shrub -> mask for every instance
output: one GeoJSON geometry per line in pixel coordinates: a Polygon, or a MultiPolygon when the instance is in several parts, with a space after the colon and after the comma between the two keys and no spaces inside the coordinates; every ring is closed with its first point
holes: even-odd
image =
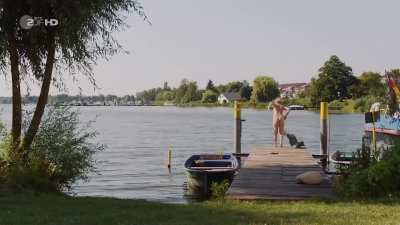
{"type": "Polygon", "coordinates": [[[329,103],[329,107],[345,107],[347,102],[344,100],[335,100],[329,103]]]}
{"type": "Polygon", "coordinates": [[[385,103],[385,99],[379,98],[380,97],[370,96],[366,96],[355,100],[354,106],[354,110],[357,112],[367,112],[369,111],[372,104],[376,102],[378,102],[385,103]]]}
{"type": "Polygon", "coordinates": [[[200,100],[204,103],[215,103],[217,101],[218,97],[216,93],[214,91],[210,90],[206,90],[202,95],[202,100],[200,100]]]}
{"type": "Polygon", "coordinates": [[[388,197],[400,197],[400,145],[396,144],[390,149],[380,150],[376,152],[371,152],[369,148],[367,147],[357,151],[355,155],[355,160],[348,168],[344,168],[341,172],[348,174],[341,185],[340,185],[338,190],[341,195],[345,197],[355,198],[388,197]]]}
{"type": "Polygon", "coordinates": [[[225,196],[225,194],[228,190],[230,186],[230,182],[228,180],[224,180],[221,182],[213,182],[211,185],[211,190],[212,196],[214,199],[223,200],[225,196]]]}
{"type": "MultiPolygon", "coordinates": [[[[96,132],[90,131],[91,122],[82,125],[79,120],[79,114],[68,107],[52,107],[47,110],[37,134],[25,162],[12,160],[10,148],[9,138],[3,138],[3,143],[1,147],[3,154],[1,157],[5,163],[3,164],[0,175],[3,179],[3,185],[13,189],[30,189],[40,191],[61,191],[70,189],[72,184],[78,180],[87,180],[88,173],[94,171],[94,166],[95,162],[92,156],[97,152],[103,150],[105,146],[89,142],[96,136],[96,132]]],[[[30,113],[28,117],[25,121],[29,122],[30,113]]]]}
{"type": "Polygon", "coordinates": [[[300,105],[308,107],[312,105],[311,102],[310,98],[306,97],[300,97],[296,98],[284,98],[284,104],[287,105],[300,105]]]}

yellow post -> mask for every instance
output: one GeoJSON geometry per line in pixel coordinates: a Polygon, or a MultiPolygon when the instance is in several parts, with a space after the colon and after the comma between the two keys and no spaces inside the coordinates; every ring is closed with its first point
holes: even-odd
{"type": "Polygon", "coordinates": [[[376,135],[376,131],[375,120],[376,120],[375,116],[375,112],[372,112],[373,126],[372,134],[372,138],[374,146],[374,153],[376,153],[377,147],[376,135]]]}
{"type": "Polygon", "coordinates": [[[241,117],[241,112],[240,103],[236,101],[234,103],[234,117],[235,119],[239,119],[240,121],[241,117]]]}
{"type": "Polygon", "coordinates": [[[240,103],[237,101],[235,101],[234,104],[234,148],[236,153],[240,154],[241,152],[241,113],[240,103]]]}
{"type": "Polygon", "coordinates": [[[171,168],[171,164],[172,152],[171,150],[168,150],[168,168],[171,168]]]}
{"type": "Polygon", "coordinates": [[[327,153],[328,147],[328,128],[327,124],[328,114],[328,103],[326,102],[321,102],[320,107],[320,152],[322,156],[322,166],[325,170],[326,169],[328,156],[328,151],[327,153]]]}

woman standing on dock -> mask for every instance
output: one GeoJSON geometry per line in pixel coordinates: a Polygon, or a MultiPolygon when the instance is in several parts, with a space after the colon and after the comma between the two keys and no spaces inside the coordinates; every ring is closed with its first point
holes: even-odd
{"type": "Polygon", "coordinates": [[[280,138],[280,147],[283,147],[283,137],[285,134],[284,127],[284,123],[289,113],[289,109],[282,104],[282,99],[279,97],[272,101],[273,113],[273,119],[274,139],[274,145],[277,146],[277,137],[279,132],[280,138]]]}

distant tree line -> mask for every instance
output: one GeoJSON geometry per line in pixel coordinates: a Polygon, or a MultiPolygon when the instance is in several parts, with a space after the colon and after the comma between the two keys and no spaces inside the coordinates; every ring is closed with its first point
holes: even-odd
{"type": "MultiPolygon", "coordinates": [[[[121,97],[114,95],[101,95],[103,94],[91,96],[77,95],[72,96],[65,94],[60,94],[58,95],[49,96],[49,101],[48,99],[49,104],[66,103],[77,102],[88,103],[92,103],[99,102],[97,103],[112,102],[135,102],[135,98],[136,99],[134,95],[125,95],[121,97]]],[[[38,101],[38,96],[25,96],[22,100],[24,104],[34,104],[38,101]]],[[[11,104],[12,102],[12,98],[10,97],[0,97],[0,104],[11,104]]]]}
{"type": "Polygon", "coordinates": [[[187,79],[183,79],[178,87],[174,88],[169,87],[167,81],[162,88],[154,88],[137,93],[136,98],[144,103],[159,102],[163,102],[168,101],[177,104],[184,104],[192,102],[213,103],[217,102],[219,94],[230,92],[238,93],[244,101],[251,101],[256,103],[261,102],[267,102],[279,96],[279,90],[278,83],[273,78],[266,76],[260,76],[255,79],[252,87],[247,80],[241,81],[235,81],[224,84],[215,85],[212,79],[208,81],[204,89],[199,88],[196,81],[191,81],[187,79]]]}

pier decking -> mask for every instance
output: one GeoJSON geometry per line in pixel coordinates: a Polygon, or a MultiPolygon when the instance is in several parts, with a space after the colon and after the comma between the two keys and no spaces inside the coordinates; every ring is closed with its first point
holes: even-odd
{"type": "Polygon", "coordinates": [[[308,150],[304,149],[280,148],[274,148],[259,148],[252,152],[243,164],[239,174],[235,178],[230,188],[227,193],[227,198],[231,199],[248,200],[256,199],[275,200],[300,200],[314,198],[325,198],[332,199],[334,196],[332,185],[327,176],[323,174],[324,180],[320,185],[313,185],[297,184],[295,179],[297,175],[307,171],[314,171],[323,172],[308,150]]]}

